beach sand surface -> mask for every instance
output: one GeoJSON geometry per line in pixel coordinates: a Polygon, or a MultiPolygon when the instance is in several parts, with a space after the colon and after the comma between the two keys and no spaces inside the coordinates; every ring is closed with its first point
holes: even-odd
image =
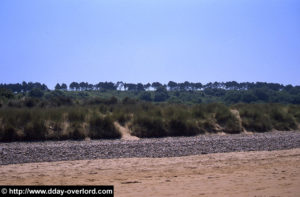
{"type": "Polygon", "coordinates": [[[5,165],[0,165],[0,185],[114,185],[115,196],[215,196],[255,196],[259,197],[280,196],[300,196],[300,149],[293,149],[289,150],[248,152],[219,153],[180,157],[158,158],[132,158],[85,160],[54,162],[32,163],[5,165]]]}

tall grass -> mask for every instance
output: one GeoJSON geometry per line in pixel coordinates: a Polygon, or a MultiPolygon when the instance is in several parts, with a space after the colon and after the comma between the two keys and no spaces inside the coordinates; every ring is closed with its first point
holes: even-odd
{"type": "Polygon", "coordinates": [[[107,139],[116,138],[120,138],[121,136],[120,132],[115,128],[114,123],[111,117],[107,116],[103,117],[99,116],[94,116],[96,117],[92,117],[92,118],[89,122],[90,131],[89,132],[89,136],[93,139],[103,139],[101,138],[107,139]]]}
{"type": "Polygon", "coordinates": [[[247,130],[260,132],[264,132],[269,131],[273,129],[280,130],[292,130],[297,129],[297,126],[295,114],[291,113],[286,106],[277,104],[250,104],[246,105],[244,104],[242,105],[238,105],[237,107],[240,112],[241,117],[243,125],[247,130]]]}
{"type": "Polygon", "coordinates": [[[52,107],[22,107],[20,108],[7,106],[0,108],[0,141],[6,141],[6,142],[23,140],[27,141],[50,140],[64,140],[68,139],[81,140],[87,137],[94,139],[107,139],[120,138],[121,134],[114,125],[114,122],[118,122],[123,126],[128,125],[131,130],[131,134],[140,137],[190,136],[206,133],[213,133],[222,131],[230,134],[242,132],[243,129],[256,132],[265,132],[273,130],[297,130],[300,122],[300,105],[262,104],[238,104],[231,106],[227,106],[223,104],[217,103],[190,105],[164,103],[158,104],[134,101],[126,98],[121,102],[116,102],[114,98],[106,99],[107,104],[103,103],[91,105],[79,104],[70,106],[52,107]],[[240,117],[231,112],[232,108],[238,110],[240,117]]]}
{"type": "Polygon", "coordinates": [[[31,141],[36,141],[45,140],[46,138],[47,133],[47,129],[43,120],[36,120],[34,121],[29,123],[25,126],[24,131],[24,140],[31,141]]]}
{"type": "Polygon", "coordinates": [[[132,129],[132,133],[130,134],[140,137],[162,137],[167,136],[167,130],[164,122],[161,117],[142,116],[136,116],[133,121],[132,129]]]}

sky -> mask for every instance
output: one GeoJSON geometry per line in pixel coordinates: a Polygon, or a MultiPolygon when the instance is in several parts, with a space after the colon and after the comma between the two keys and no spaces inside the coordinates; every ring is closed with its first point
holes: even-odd
{"type": "Polygon", "coordinates": [[[40,82],[47,84],[49,88],[53,88],[56,83],[69,83],[73,81],[95,83],[103,81],[137,83],[158,82],[165,83],[171,80],[178,82],[188,81],[205,83],[219,81],[257,82],[258,81],[300,85],[300,0],[294,0],[142,0],[0,0],[0,83],[16,83],[24,81],[40,82]]]}

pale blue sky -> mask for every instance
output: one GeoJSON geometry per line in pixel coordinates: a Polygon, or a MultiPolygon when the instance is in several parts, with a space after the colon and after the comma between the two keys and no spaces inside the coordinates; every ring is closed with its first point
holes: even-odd
{"type": "Polygon", "coordinates": [[[294,0],[118,0],[0,0],[0,66],[1,74],[0,83],[13,83],[25,81],[36,81],[47,84],[51,89],[58,82],[64,82],[68,84],[73,81],[86,81],[90,83],[96,83],[100,81],[149,82],[158,81],[166,84],[169,80],[180,82],[186,81],[206,83],[216,81],[230,81],[235,80],[239,82],[247,81],[252,82],[261,81],[300,85],[300,0],[294,0]]]}

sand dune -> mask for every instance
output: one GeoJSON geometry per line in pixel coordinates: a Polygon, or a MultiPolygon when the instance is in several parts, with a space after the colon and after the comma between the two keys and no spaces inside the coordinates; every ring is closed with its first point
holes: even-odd
{"type": "Polygon", "coordinates": [[[249,152],[221,153],[193,156],[162,158],[133,158],[111,159],[86,160],[55,162],[33,163],[5,165],[0,166],[0,184],[5,184],[38,185],[42,184],[71,185],[75,184],[94,185],[115,185],[115,196],[140,196],[142,192],[146,196],[299,196],[300,192],[300,149],[292,149],[292,150],[249,152]]]}

